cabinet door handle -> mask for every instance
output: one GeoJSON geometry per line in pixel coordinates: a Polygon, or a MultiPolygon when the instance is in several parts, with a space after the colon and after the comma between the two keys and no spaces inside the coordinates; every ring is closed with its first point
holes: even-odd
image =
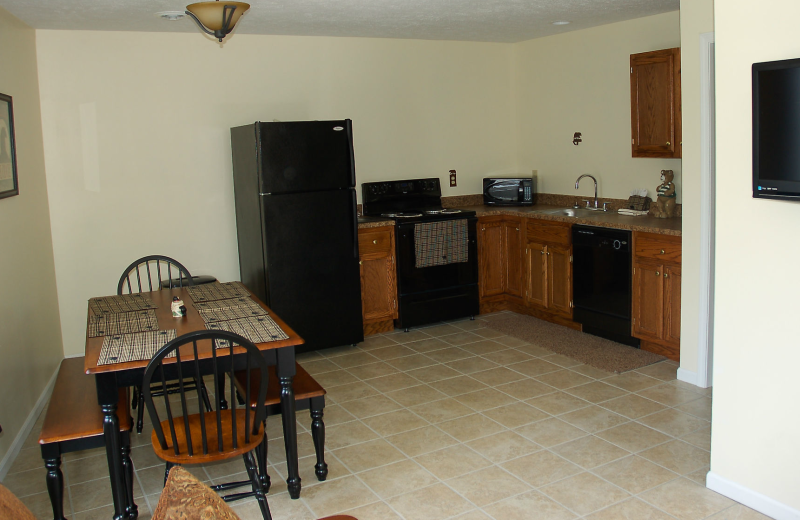
{"type": "Polygon", "coordinates": [[[541,253],[543,255],[546,253],[542,250],[541,253]]]}
{"type": "Polygon", "coordinates": [[[660,274],[659,270],[658,272],[657,270],[655,273],[656,276],[659,276],[660,274]]]}
{"type": "Polygon", "coordinates": [[[547,252],[548,257],[550,254],[550,252],[547,252]]]}
{"type": "Polygon", "coordinates": [[[361,261],[359,261],[359,265],[363,265],[363,262],[361,261]]]}
{"type": "Polygon", "coordinates": [[[661,249],[660,254],[663,254],[661,255],[665,254],[665,250],[663,249],[661,249]]]}
{"type": "Polygon", "coordinates": [[[516,231],[519,231],[519,227],[518,228],[517,226],[516,231]]]}
{"type": "Polygon", "coordinates": [[[376,246],[378,242],[377,239],[375,240],[373,240],[373,244],[376,244],[376,246]]]}
{"type": "Polygon", "coordinates": [[[671,145],[670,141],[667,141],[666,144],[666,146],[670,146],[671,145]]]}
{"type": "Polygon", "coordinates": [[[665,277],[663,278],[668,278],[668,273],[665,272],[663,276],[665,277]]]}

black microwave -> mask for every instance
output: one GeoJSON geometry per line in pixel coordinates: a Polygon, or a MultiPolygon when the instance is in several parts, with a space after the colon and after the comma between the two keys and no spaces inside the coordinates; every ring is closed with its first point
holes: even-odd
{"type": "Polygon", "coordinates": [[[524,206],[533,205],[533,178],[483,178],[483,194],[484,204],[488,205],[509,206],[524,206]]]}

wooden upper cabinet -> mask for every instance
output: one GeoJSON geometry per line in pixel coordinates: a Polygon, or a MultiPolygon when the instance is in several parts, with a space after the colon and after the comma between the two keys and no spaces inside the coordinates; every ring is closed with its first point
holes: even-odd
{"type": "Polygon", "coordinates": [[[522,251],[524,247],[523,242],[523,222],[520,217],[519,219],[511,219],[503,222],[503,234],[505,259],[504,263],[505,269],[504,275],[505,291],[509,295],[521,297],[523,289],[522,286],[522,251]]]}
{"type": "Polygon", "coordinates": [[[480,298],[502,294],[504,290],[503,279],[503,224],[502,220],[485,221],[481,220],[478,225],[478,247],[479,269],[479,292],[480,298]]]}
{"type": "Polygon", "coordinates": [[[680,158],[682,137],[681,126],[681,66],[680,47],[630,55],[631,116],[632,138],[632,157],[680,158]]]}

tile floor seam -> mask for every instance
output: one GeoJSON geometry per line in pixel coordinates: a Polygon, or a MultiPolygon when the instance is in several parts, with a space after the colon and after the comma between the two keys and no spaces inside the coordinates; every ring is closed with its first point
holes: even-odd
{"type": "MultiPolygon", "coordinates": [[[[537,490],[543,494],[561,505],[570,511],[574,513],[577,517],[586,516],[596,513],[599,509],[591,511],[583,515],[571,509],[565,504],[559,501],[553,496],[545,492],[544,488],[555,484],[558,482],[553,482],[539,488],[537,490]]],[[[585,472],[598,478],[604,482],[620,490],[628,496],[607,506],[608,507],[618,504],[635,496],[634,494],[600,476],[594,475],[589,471],[584,469],[585,472]]],[[[578,473],[561,480],[564,481],[582,474],[578,473]]]]}

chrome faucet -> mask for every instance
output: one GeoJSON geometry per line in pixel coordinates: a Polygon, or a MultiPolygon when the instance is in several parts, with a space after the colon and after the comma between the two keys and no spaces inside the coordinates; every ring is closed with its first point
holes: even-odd
{"type": "Polygon", "coordinates": [[[591,178],[594,182],[594,208],[588,208],[589,201],[587,201],[587,209],[591,209],[598,210],[597,183],[597,181],[595,177],[589,174],[584,174],[579,176],[575,184],[575,190],[579,189],[579,184],[581,179],[585,177],[591,178]]]}

